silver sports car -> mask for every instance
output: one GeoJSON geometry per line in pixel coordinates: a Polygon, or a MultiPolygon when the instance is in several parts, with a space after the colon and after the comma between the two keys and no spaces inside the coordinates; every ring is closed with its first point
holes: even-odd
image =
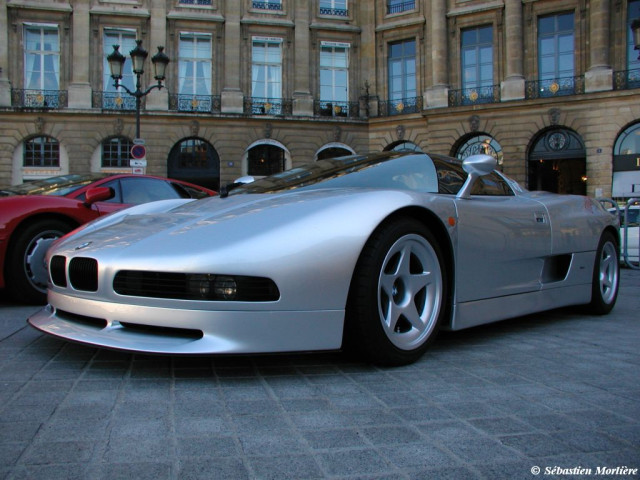
{"type": "Polygon", "coordinates": [[[390,152],[362,156],[357,155],[324,160],[246,184],[237,183],[217,197],[199,200],[167,200],[136,206],[90,223],[58,241],[47,253],[49,275],[48,306],[28,319],[32,326],[49,334],[85,344],[137,352],[172,354],[229,354],[351,349],[370,361],[394,366],[418,360],[440,328],[455,330],[544,310],[572,305],[587,305],[592,314],[607,314],[616,302],[619,283],[619,220],[592,198],[526,191],[497,170],[494,158],[480,154],[461,162],[446,156],[390,152]]]}

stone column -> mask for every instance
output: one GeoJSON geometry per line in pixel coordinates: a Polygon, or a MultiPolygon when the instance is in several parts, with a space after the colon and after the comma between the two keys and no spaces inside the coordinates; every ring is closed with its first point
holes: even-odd
{"type": "MultiPolygon", "coordinates": [[[[150,3],[150,24],[149,22],[150,33],[148,37],[148,45],[142,46],[150,53],[145,63],[145,68],[149,73],[145,73],[145,77],[149,83],[143,85],[143,89],[158,82],[154,79],[154,68],[151,59],[158,51],[157,46],[167,46],[167,21],[166,2],[159,2],[155,1],[150,3]]],[[[145,100],[147,110],[164,111],[168,111],[168,100],[169,94],[168,89],[163,87],[161,90],[155,89],[148,94],[145,100]]],[[[173,62],[177,62],[178,58],[178,51],[168,51],[165,47],[165,52],[173,62]]],[[[171,70],[177,72],[177,69],[170,69],[171,63],[167,69],[167,76],[171,70]]],[[[172,83],[177,85],[178,79],[171,79],[172,83]]],[[[162,83],[166,87],[166,81],[162,83]]],[[[177,48],[178,42],[175,43],[177,48]]]]}
{"type": "Polygon", "coordinates": [[[313,116],[313,98],[310,89],[310,58],[311,52],[309,22],[309,7],[311,2],[307,0],[298,0],[293,4],[295,23],[295,33],[293,54],[294,56],[294,80],[293,103],[293,115],[309,116],[313,116]]]}
{"type": "Polygon", "coordinates": [[[11,85],[8,78],[9,59],[8,54],[9,37],[8,30],[9,30],[8,19],[7,0],[0,0],[0,107],[11,107],[11,85]]]}
{"type": "Polygon", "coordinates": [[[432,66],[432,85],[428,87],[425,93],[425,104],[427,108],[448,107],[448,71],[447,25],[446,8],[446,0],[432,0],[431,7],[430,23],[432,66]]]}
{"type": "Polygon", "coordinates": [[[68,107],[86,109],[91,108],[91,87],[89,81],[90,57],[89,52],[90,36],[90,25],[89,2],[74,2],[73,8],[72,23],[73,40],[71,61],[73,62],[71,78],[68,87],[68,107]]]}
{"type": "Polygon", "coordinates": [[[591,0],[590,6],[589,17],[590,30],[589,33],[589,64],[588,69],[585,74],[585,92],[591,92],[609,90],[613,88],[612,82],[613,72],[609,62],[610,12],[610,2],[607,0],[591,0]]]}
{"type": "Polygon", "coordinates": [[[505,80],[501,82],[501,98],[503,101],[524,99],[525,95],[525,80],[523,74],[523,56],[524,52],[523,25],[523,13],[522,0],[505,0],[505,35],[506,75],[505,80]]]}
{"type": "Polygon", "coordinates": [[[360,38],[360,46],[359,50],[360,60],[360,82],[357,86],[358,90],[357,95],[361,99],[360,112],[360,117],[367,117],[367,112],[370,117],[377,116],[377,96],[378,92],[376,68],[376,37],[375,28],[376,22],[375,11],[368,2],[361,2],[360,13],[362,31],[360,38]]]}
{"type": "Polygon", "coordinates": [[[240,83],[240,60],[241,44],[242,40],[241,36],[240,11],[242,2],[238,1],[224,1],[226,7],[225,16],[224,47],[224,69],[223,88],[221,92],[221,109],[222,113],[243,113],[243,94],[240,83]]]}

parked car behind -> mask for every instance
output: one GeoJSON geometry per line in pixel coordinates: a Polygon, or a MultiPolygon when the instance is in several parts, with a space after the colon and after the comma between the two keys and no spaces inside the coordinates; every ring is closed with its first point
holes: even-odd
{"type": "Polygon", "coordinates": [[[47,274],[44,261],[46,251],[55,240],[86,222],[129,206],[165,199],[198,198],[214,195],[214,191],[186,182],[154,176],[126,174],[111,175],[105,174],[58,176],[8,187],[0,187],[0,288],[6,288],[11,297],[21,303],[46,304],[47,274]]]}
{"type": "Polygon", "coordinates": [[[639,234],[640,206],[636,205],[632,205],[628,207],[626,219],[625,216],[625,209],[620,207],[620,224],[621,228],[620,232],[621,242],[621,260],[624,262],[630,262],[637,265],[639,261],[639,234]]]}

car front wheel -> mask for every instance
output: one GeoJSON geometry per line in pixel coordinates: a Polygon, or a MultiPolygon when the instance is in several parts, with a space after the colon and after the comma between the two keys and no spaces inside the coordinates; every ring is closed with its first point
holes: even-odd
{"type": "Polygon", "coordinates": [[[402,365],[416,361],[424,352],[436,334],[444,314],[447,285],[442,253],[435,238],[424,224],[409,218],[402,218],[384,224],[372,235],[361,254],[354,275],[347,305],[346,347],[356,350],[370,361],[384,365],[402,365]]]}
{"type": "Polygon", "coordinates": [[[23,303],[36,304],[42,304],[46,303],[48,276],[44,261],[46,252],[56,239],[60,238],[72,229],[71,225],[59,220],[52,219],[39,221],[30,225],[18,232],[11,242],[6,261],[6,273],[5,278],[8,292],[14,299],[23,303]]]}

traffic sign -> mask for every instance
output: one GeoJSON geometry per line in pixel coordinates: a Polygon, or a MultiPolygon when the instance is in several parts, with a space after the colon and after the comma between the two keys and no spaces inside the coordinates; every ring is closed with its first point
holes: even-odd
{"type": "Polygon", "coordinates": [[[136,145],[133,145],[130,152],[133,159],[139,160],[145,158],[146,156],[146,148],[144,145],[138,144],[134,144],[136,145]]]}
{"type": "Polygon", "coordinates": [[[130,166],[133,167],[145,167],[147,166],[147,162],[146,159],[137,160],[133,159],[131,160],[130,161],[130,166]]]}
{"type": "Polygon", "coordinates": [[[133,141],[134,144],[139,145],[145,145],[145,140],[141,138],[134,138],[133,141]]]}

